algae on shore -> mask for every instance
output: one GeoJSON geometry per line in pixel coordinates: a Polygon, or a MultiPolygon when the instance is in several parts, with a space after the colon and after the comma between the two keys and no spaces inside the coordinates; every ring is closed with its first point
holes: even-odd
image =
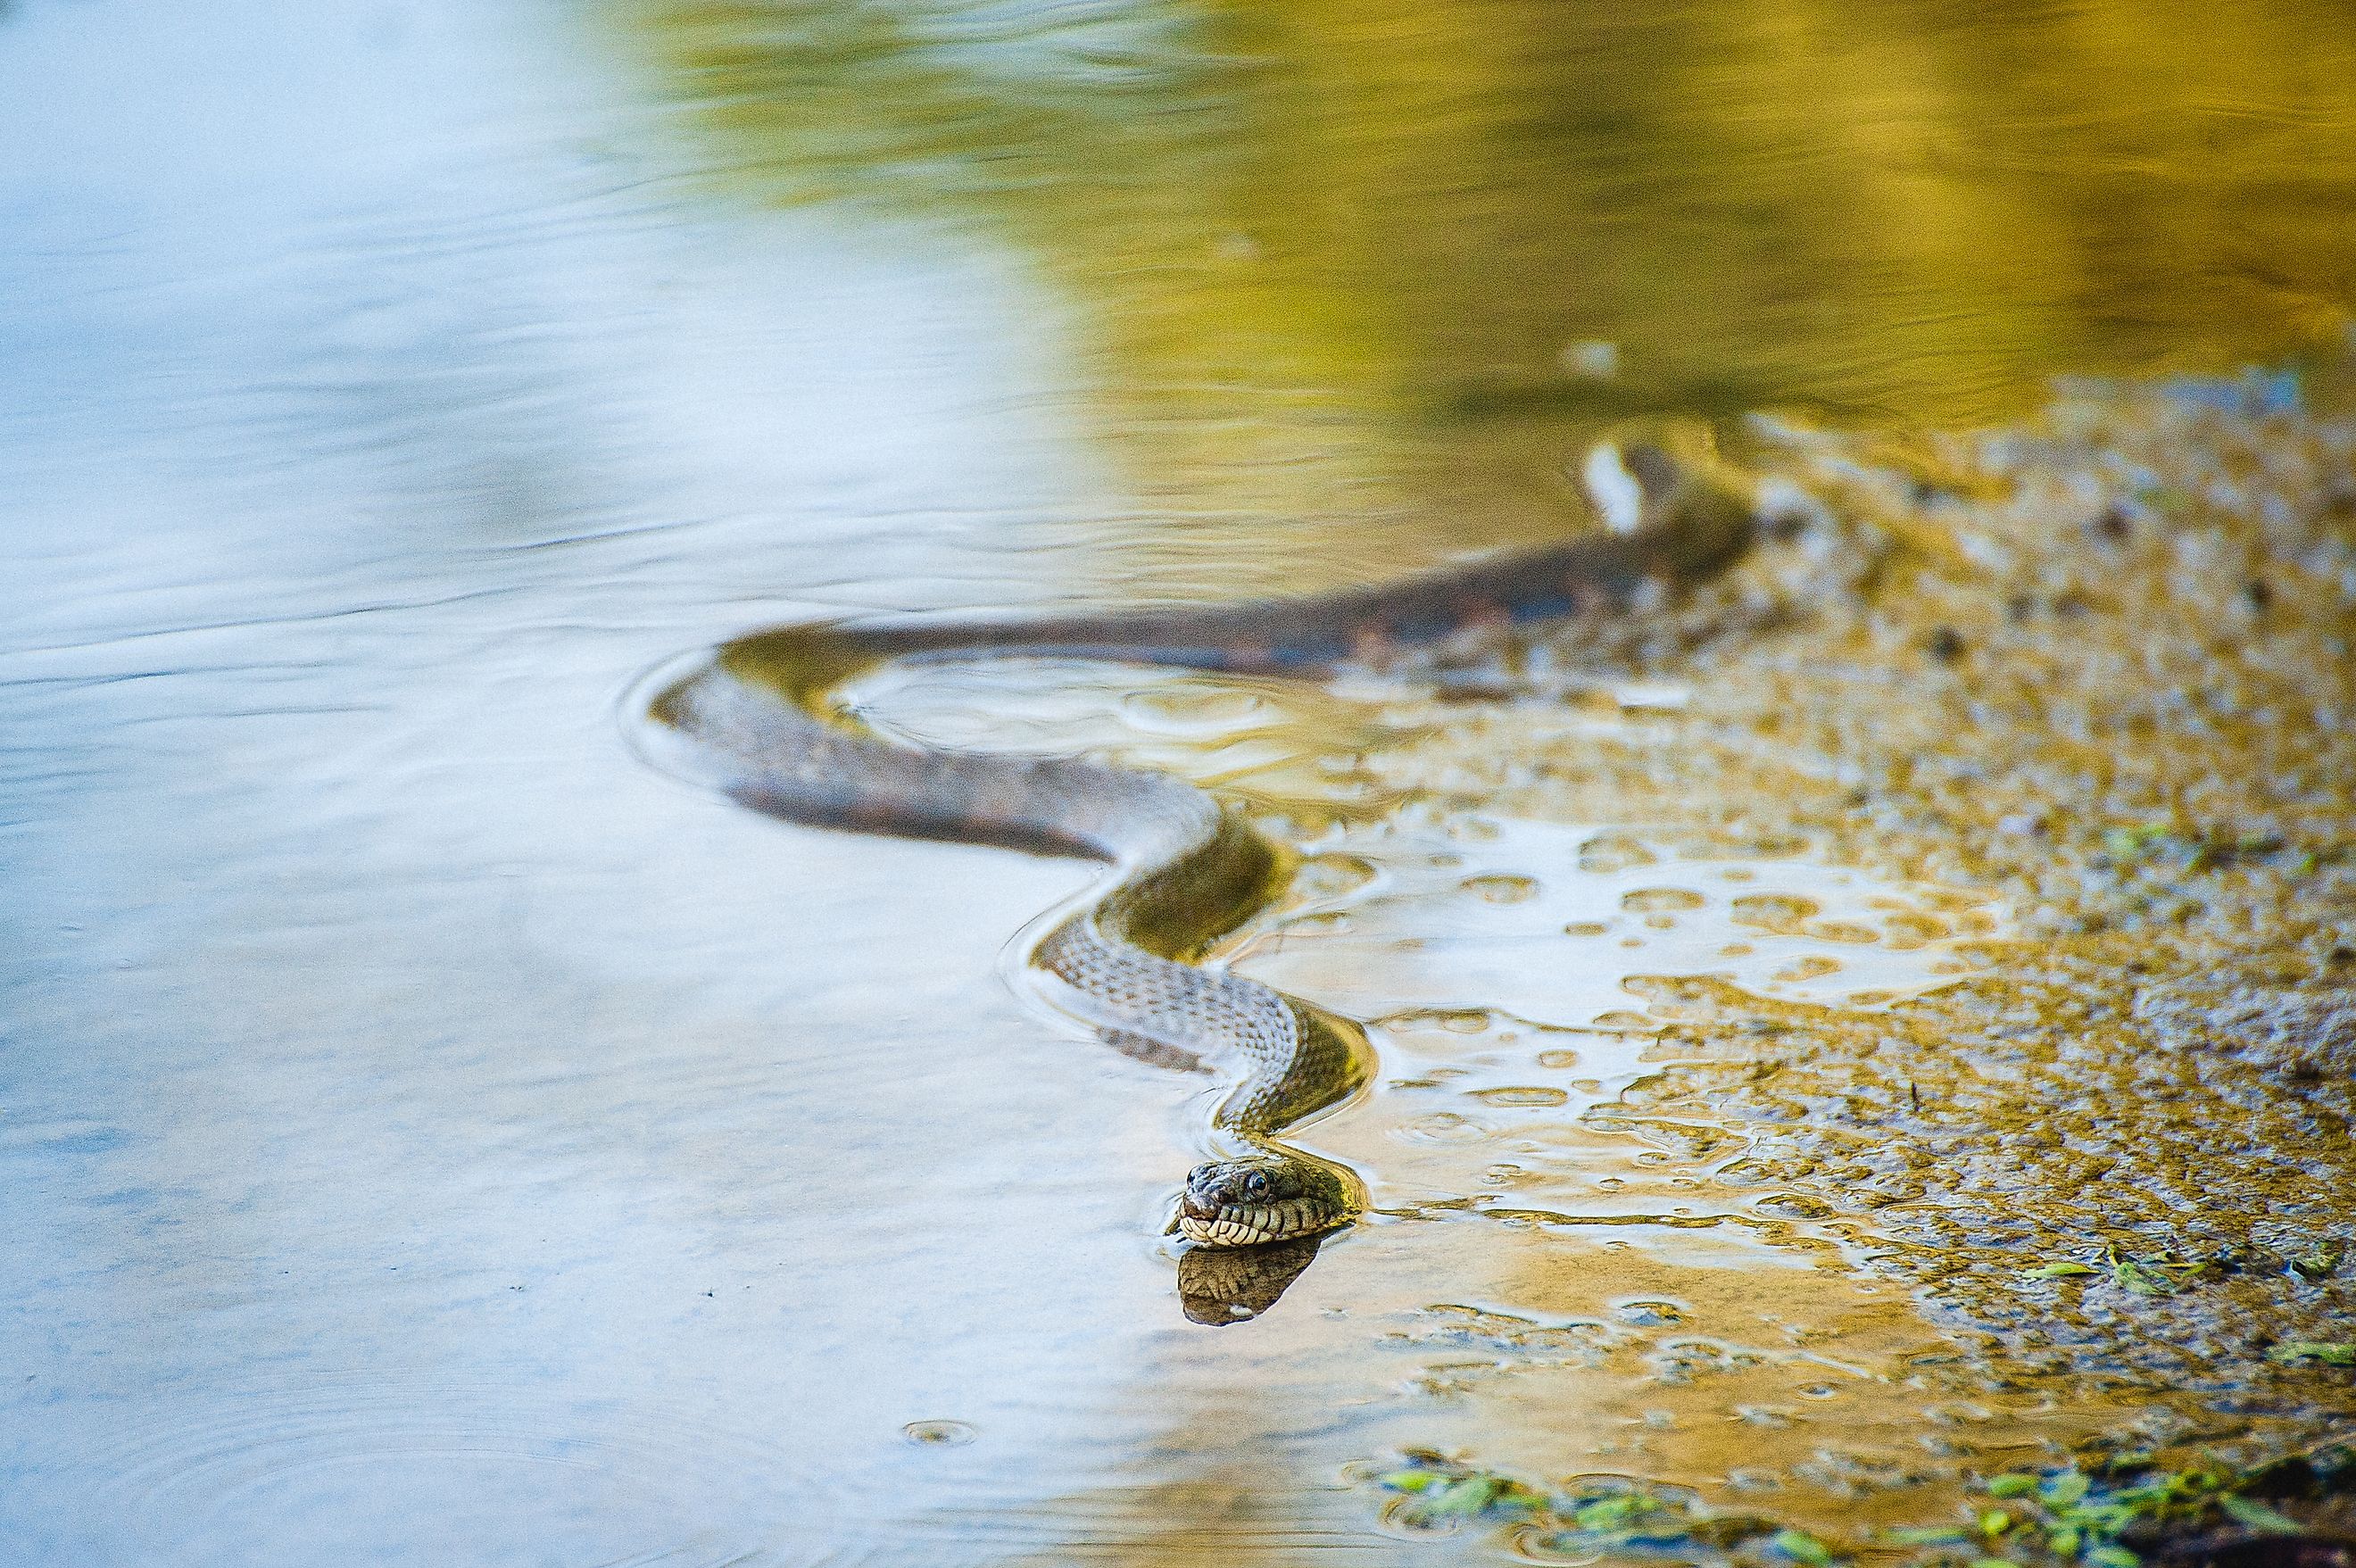
{"type": "MultiPolygon", "coordinates": [[[[1982,945],[1992,967],[1929,993],[1868,1008],[1779,1001],[1703,974],[1630,975],[1651,1069],[1589,1121],[1673,1122],[1721,1133],[1660,1164],[1711,1208],[1804,1212],[1858,1273],[1906,1281],[1958,1349],[1949,1365],[1913,1372],[1922,1396],[2101,1414],[2068,1441],[1989,1424],[1914,1473],[1910,1502],[1798,1511],[1854,1543],[2030,1456],[2250,1472],[2346,1434],[2356,1412],[2345,1344],[2356,1288],[2356,438],[2340,365],[2306,379],[2265,378],[2068,388],[2042,418],[2012,428],[1906,441],[1768,425],[1754,448],[1777,542],[1745,574],[1637,641],[1559,640],[1603,690],[1632,674],[1682,682],[1676,711],[1604,732],[1549,736],[1535,705],[1463,712],[1373,763],[1387,784],[1479,800],[1483,811],[1636,824],[1700,853],[1763,834],[1798,835],[1826,858],[1887,874],[1987,889],[2017,914],[2019,935],[1982,945]]],[[[2291,1499],[2281,1510],[2348,1525],[2350,1503],[2291,1499]]]]}

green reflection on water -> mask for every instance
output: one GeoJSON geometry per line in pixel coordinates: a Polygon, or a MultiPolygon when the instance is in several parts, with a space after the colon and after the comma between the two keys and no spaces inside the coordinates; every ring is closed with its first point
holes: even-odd
{"type": "Polygon", "coordinates": [[[1736,0],[1704,7],[1527,0],[1259,0],[1062,5],[817,0],[628,0],[673,93],[696,106],[715,168],[769,200],[855,199],[979,228],[1038,269],[1087,355],[1092,423],[1146,484],[1241,510],[1488,505],[1505,530],[1561,505],[1560,456],[1585,427],[1664,408],[1722,414],[1759,406],[1944,427],[2029,405],[2054,373],[2222,366],[2344,332],[2356,285],[2356,34],[2338,0],[1829,4],[1826,0],[1736,0]]]}

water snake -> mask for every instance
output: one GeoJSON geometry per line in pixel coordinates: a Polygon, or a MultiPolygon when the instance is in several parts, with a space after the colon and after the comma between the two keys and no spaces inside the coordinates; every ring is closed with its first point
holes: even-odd
{"type": "Polygon", "coordinates": [[[899,743],[866,730],[831,700],[843,682],[888,660],[1049,656],[1312,677],[1483,624],[1601,612],[1716,573],[1742,551],[1751,534],[1751,510],[1712,467],[1633,441],[1614,449],[1629,486],[1628,525],[1381,587],[1309,598],[1105,617],[787,626],[737,639],[661,686],[645,711],[672,763],[752,809],[795,822],[888,834],[987,843],[1109,863],[1108,889],[1038,941],[1029,961],[1061,985],[1063,1004],[1119,1038],[1230,1066],[1237,1080],[1210,1116],[1208,1157],[1189,1173],[1172,1226],[1197,1249],[1289,1249],[1350,1222],[1365,1200],[1355,1172],[1280,1141],[1283,1129],[1353,1094],[1374,1063],[1361,1026],[1242,976],[1201,967],[1194,961],[1279,892],[1282,855],[1237,812],[1178,778],[1076,758],[954,752],[899,743]]]}

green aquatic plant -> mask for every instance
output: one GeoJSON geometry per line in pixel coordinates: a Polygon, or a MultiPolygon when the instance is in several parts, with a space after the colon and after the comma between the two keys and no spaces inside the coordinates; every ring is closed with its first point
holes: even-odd
{"type": "Polygon", "coordinates": [[[1441,1531],[1476,1521],[1515,1528],[1524,1549],[1540,1557],[1602,1552],[1662,1552],[1724,1550],[1755,1542],[1772,1561],[1824,1568],[1837,1555],[1833,1547],[1806,1533],[1756,1516],[1720,1513],[1680,1488],[1648,1485],[1619,1477],[1584,1477],[1567,1481],[1560,1491],[1545,1491],[1518,1479],[1424,1451],[1412,1451],[1403,1466],[1376,1477],[1378,1486],[1399,1496],[1385,1511],[1393,1523],[1411,1530],[1441,1531]]]}
{"type": "Polygon", "coordinates": [[[1885,1538],[1890,1544],[1968,1546],[1978,1552],[1975,1563],[2019,1563],[2039,1556],[2065,1563],[2083,1562],[2096,1568],[2136,1568],[2141,1557],[2118,1541],[2119,1534],[2145,1517],[2157,1517],[2174,1506],[2194,1482],[2190,1475],[2169,1476],[2162,1486],[2147,1483],[2132,1487],[2106,1487],[2086,1473],[2072,1467],[2038,1474],[2007,1473],[1989,1477],[1983,1487],[1991,1505],[1978,1508],[1969,1529],[1892,1531],[1885,1538]]]}
{"type": "Polygon", "coordinates": [[[2276,1347],[2269,1352],[2269,1359],[2280,1363],[2317,1363],[2338,1367],[2356,1367],[2356,1342],[2297,1341],[2276,1347]]]}
{"type": "Polygon", "coordinates": [[[1411,1455],[1408,1466],[1380,1477],[1380,1485],[1403,1496],[1389,1512],[1396,1521],[1417,1529],[1439,1529],[1485,1518],[1498,1520],[1521,1516],[1546,1506],[1545,1497],[1518,1482],[1498,1475],[1445,1467],[1435,1459],[1411,1455]]]}
{"type": "Polygon", "coordinates": [[[2286,841],[2276,833],[2210,832],[2168,822],[2147,822],[2111,828],[2102,837],[2103,851],[2115,862],[2125,866],[2148,863],[2172,866],[2189,873],[2244,863],[2276,854],[2286,849],[2286,841]]]}
{"type": "Polygon", "coordinates": [[[2191,1283],[2210,1266],[2203,1261],[2179,1261],[2171,1256],[2155,1261],[2123,1255],[2113,1250],[2107,1258],[2114,1282],[2132,1294],[2158,1296],[2172,1295],[2191,1283]]]}
{"type": "Polygon", "coordinates": [[[2264,1534],[2295,1534],[2303,1532],[2305,1528],[2300,1522],[2254,1498],[2230,1494],[2219,1498],[2219,1507],[2224,1514],[2237,1523],[2264,1534]]]}
{"type": "Polygon", "coordinates": [[[1820,1568],[1833,1561],[1836,1554],[1831,1547],[1804,1531],[1786,1527],[1775,1532],[1767,1543],[1784,1556],[1809,1568],[1820,1568]]]}
{"type": "MultiPolygon", "coordinates": [[[[2297,1535],[2308,1528],[2265,1499],[2266,1496],[2339,1491],[2356,1466],[2356,1454],[2334,1445],[2251,1471],[2208,1464],[2164,1470],[2131,1457],[2088,1468],[2078,1465],[1997,1474],[1977,1482],[1967,1519],[1946,1524],[1884,1529],[1856,1543],[1830,1541],[1770,1518],[1716,1510],[1692,1492],[1622,1477],[1577,1477],[1555,1491],[1429,1451],[1410,1451],[1402,1465],[1374,1478],[1396,1497],[1385,1517],[1408,1530],[1438,1531],[1483,1523],[1513,1530],[1517,1550],[1536,1558],[1610,1555],[1703,1557],[1748,1564],[1827,1568],[1863,1552],[1915,1549],[1918,1562],[1967,1568],[2141,1568],[2147,1551],[2176,1533],[2229,1525],[2259,1535],[2297,1535]]],[[[2286,1349],[2347,1352],[2356,1365],[2356,1346],[2297,1346],[2286,1349]]]]}
{"type": "Polygon", "coordinates": [[[2104,1279],[2133,1294],[2160,1296],[2176,1294],[2187,1286],[2216,1277],[2237,1274],[2282,1273],[2317,1283],[2338,1274],[2346,1251],[2337,1239],[2310,1238],[2289,1243],[2291,1250],[2244,1245],[2220,1247],[2206,1257],[2187,1256],[2179,1248],[2169,1247],[2153,1255],[2129,1254],[2115,1244],[2104,1247],[2097,1262],[2065,1256],[2019,1271],[2021,1280],[2104,1279]]]}
{"type": "Polygon", "coordinates": [[[2343,1247],[2339,1241],[2316,1241],[2306,1252],[2286,1258],[2286,1265],[2290,1272],[2311,1282],[2319,1281],[2332,1276],[2338,1272],[2343,1254],[2343,1247]]]}
{"type": "Polygon", "coordinates": [[[2125,1252],[2115,1245],[2104,1248],[2100,1265],[2073,1259],[2062,1259],[2023,1271],[2021,1277],[2039,1280],[2106,1276],[2111,1283],[2131,1294],[2145,1296],[2168,1296],[2176,1294],[2219,1267],[2215,1259],[2184,1258],[2171,1249],[2154,1256],[2137,1256],[2125,1252]]]}
{"type": "Polygon", "coordinates": [[[2137,1466],[2132,1459],[2091,1470],[2073,1466],[2034,1472],[2008,1472],[1986,1478],[1970,1524],[1885,1530],[1878,1540],[1884,1546],[1940,1549],[1937,1560],[1954,1561],[1969,1552],[1970,1568],[2027,1568],[2032,1564],[2085,1564],[2092,1568],[2138,1568],[2146,1550],[2174,1533],[2229,1523],[2261,1535],[2301,1534],[2307,1527],[2253,1493],[2279,1483],[2293,1467],[2313,1483],[2327,1487],[2351,1464],[2348,1452],[2334,1447],[2252,1472],[2203,1465],[2171,1470],[2137,1466]]]}
{"type": "Polygon", "coordinates": [[[2095,1275],[2101,1272],[2094,1267],[2081,1262],[2063,1260],[2026,1271],[2026,1277],[2042,1279],[2095,1275]]]}

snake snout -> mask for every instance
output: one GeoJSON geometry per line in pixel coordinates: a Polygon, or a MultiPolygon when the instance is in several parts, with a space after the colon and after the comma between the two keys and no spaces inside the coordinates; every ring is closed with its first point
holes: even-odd
{"type": "Polygon", "coordinates": [[[1320,1233],[1347,1222],[1352,1211],[1343,1189],[1322,1166],[1307,1160],[1270,1154],[1203,1164],[1191,1172],[1176,1220],[1176,1230],[1198,1244],[1225,1247],[1252,1246],[1320,1233]]]}

